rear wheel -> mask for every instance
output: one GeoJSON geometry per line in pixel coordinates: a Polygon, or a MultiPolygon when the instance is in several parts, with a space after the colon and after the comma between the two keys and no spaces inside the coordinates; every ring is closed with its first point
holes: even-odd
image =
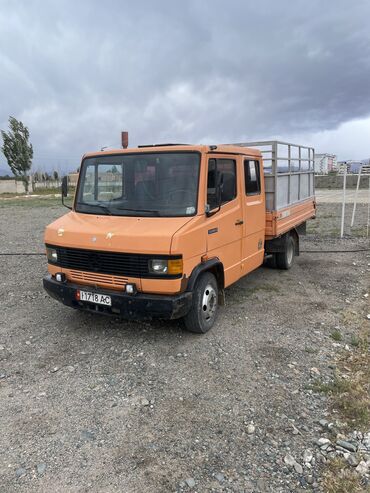
{"type": "Polygon", "coordinates": [[[189,331],[197,333],[205,333],[212,328],[217,316],[218,310],[218,285],[215,277],[211,272],[206,272],[199,277],[194,288],[192,306],[188,314],[184,318],[185,327],[189,331]]]}
{"type": "Polygon", "coordinates": [[[286,241],[284,251],[275,254],[276,264],[277,268],[286,270],[290,269],[293,264],[294,260],[295,252],[295,243],[293,237],[289,236],[286,241]]]}

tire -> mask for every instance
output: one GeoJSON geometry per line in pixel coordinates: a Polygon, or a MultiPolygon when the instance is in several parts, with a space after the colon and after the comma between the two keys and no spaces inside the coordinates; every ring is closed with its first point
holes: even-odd
{"type": "Polygon", "coordinates": [[[294,260],[295,252],[295,243],[293,237],[289,235],[286,241],[285,246],[284,252],[278,253],[275,254],[276,264],[277,268],[280,269],[287,270],[291,268],[293,264],[294,260]]]}
{"type": "Polygon", "coordinates": [[[207,272],[200,275],[194,288],[192,306],[188,314],[184,317],[184,321],[186,329],[191,332],[204,334],[211,329],[215,322],[218,312],[218,285],[215,277],[211,272],[207,272]]]}

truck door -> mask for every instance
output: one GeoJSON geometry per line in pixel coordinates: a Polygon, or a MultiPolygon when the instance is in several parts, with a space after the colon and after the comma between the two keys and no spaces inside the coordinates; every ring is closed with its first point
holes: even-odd
{"type": "Polygon", "coordinates": [[[262,161],[255,158],[243,157],[244,184],[243,199],[243,218],[244,222],[243,227],[242,250],[242,273],[244,275],[258,267],[263,263],[264,253],[265,221],[265,205],[263,183],[261,179],[262,167],[262,161]]]}
{"type": "Polygon", "coordinates": [[[223,264],[225,276],[225,285],[229,285],[241,277],[241,249],[243,229],[243,212],[241,198],[242,193],[237,174],[237,156],[224,155],[211,155],[208,160],[207,191],[207,203],[212,211],[218,208],[215,202],[215,189],[218,177],[221,176],[222,181],[221,204],[220,210],[210,217],[206,218],[207,236],[207,253],[209,258],[218,257],[223,264]]]}

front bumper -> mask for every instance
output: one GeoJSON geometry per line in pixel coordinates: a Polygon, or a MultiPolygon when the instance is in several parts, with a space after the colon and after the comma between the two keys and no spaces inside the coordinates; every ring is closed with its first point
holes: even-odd
{"type": "Polygon", "coordinates": [[[79,285],[66,282],[63,283],[56,281],[50,274],[44,277],[43,282],[44,288],[50,296],[68,306],[78,309],[111,315],[120,316],[127,319],[144,320],[150,320],[154,318],[169,319],[175,319],[180,318],[186,315],[190,309],[192,301],[192,292],[185,292],[175,296],[138,293],[134,295],[129,295],[125,293],[88,286],[79,285]],[[111,296],[112,306],[98,305],[76,299],[76,291],[81,289],[92,292],[101,293],[111,296]]]}

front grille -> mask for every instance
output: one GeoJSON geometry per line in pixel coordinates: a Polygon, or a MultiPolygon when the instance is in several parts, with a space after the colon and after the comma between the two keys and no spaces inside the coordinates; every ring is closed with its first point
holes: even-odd
{"type": "MultiPolygon", "coordinates": [[[[148,267],[148,260],[151,258],[182,258],[179,256],[152,255],[140,254],[122,253],[69,248],[51,245],[45,245],[57,251],[57,262],[50,262],[51,265],[59,266],[63,268],[105,274],[138,278],[158,278],[158,276],[151,274],[148,267]]],[[[170,278],[172,279],[181,277],[181,275],[162,275],[161,278],[170,278]]]]}
{"type": "Polygon", "coordinates": [[[112,287],[121,288],[127,284],[128,279],[124,277],[111,275],[80,271],[81,270],[69,270],[67,274],[67,278],[71,281],[77,283],[97,285],[111,285],[112,287]]]}

